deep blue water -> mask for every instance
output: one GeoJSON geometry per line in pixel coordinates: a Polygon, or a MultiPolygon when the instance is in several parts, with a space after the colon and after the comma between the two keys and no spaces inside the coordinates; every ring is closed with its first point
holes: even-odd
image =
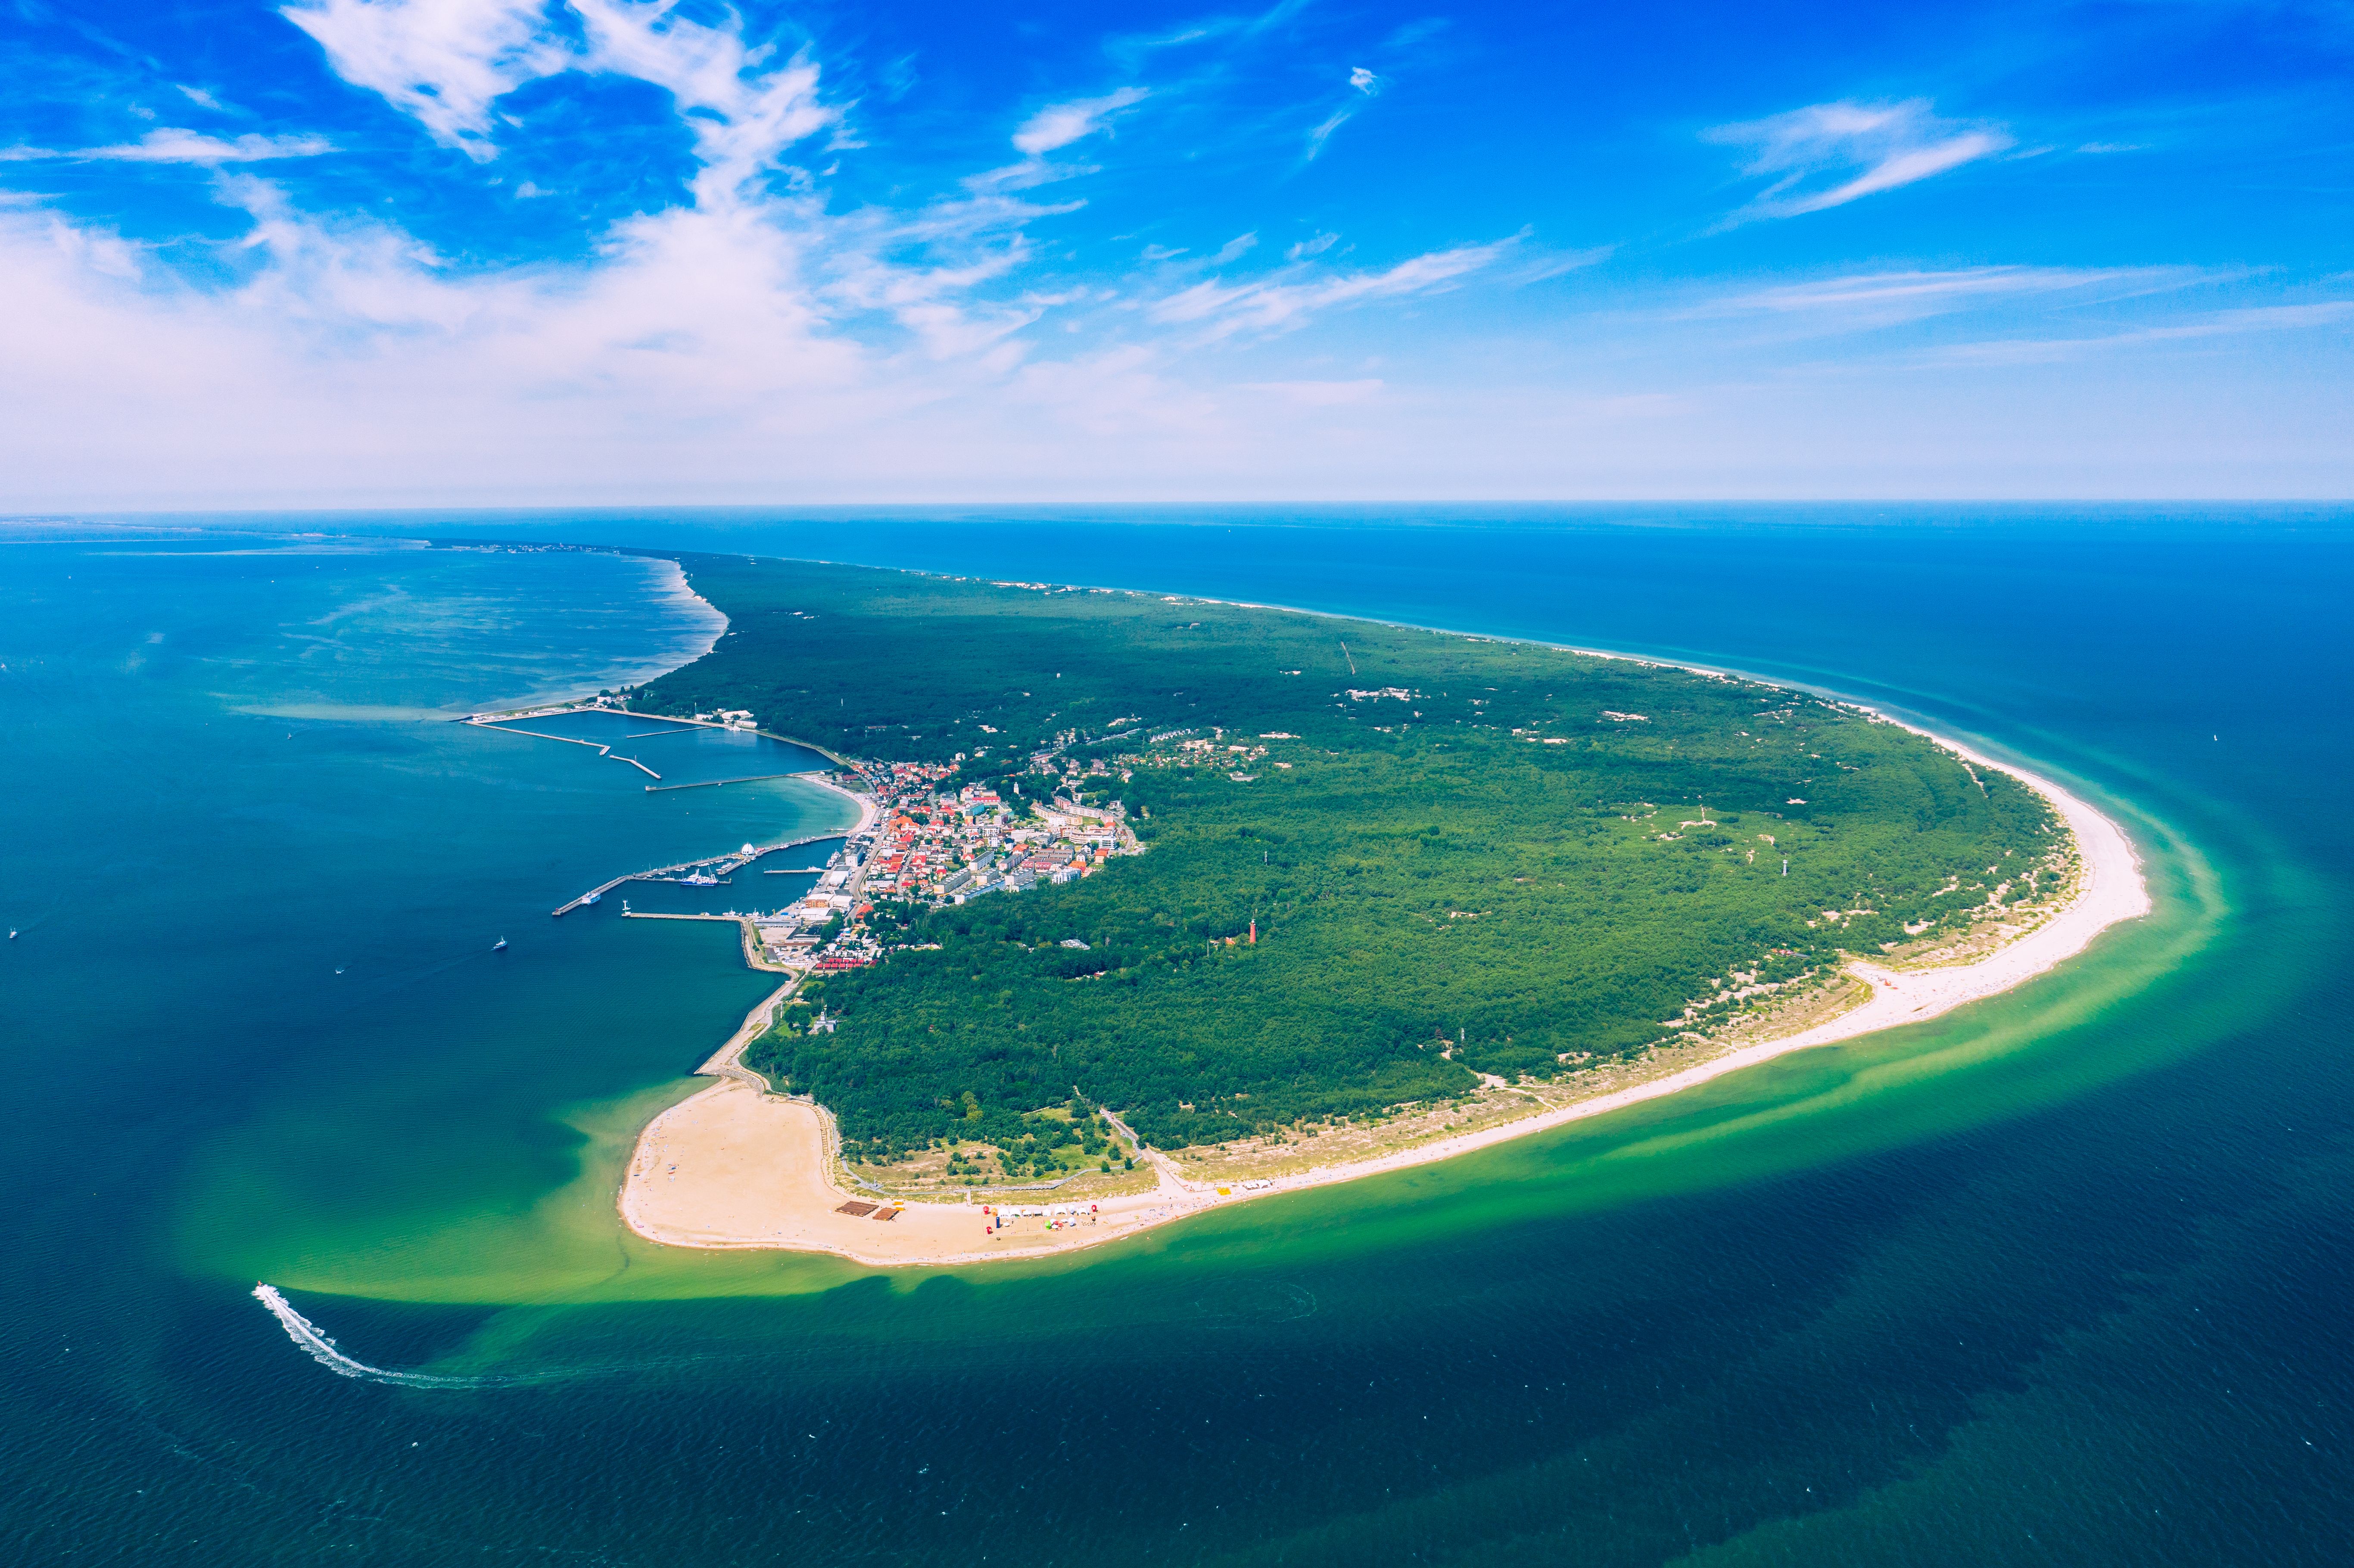
{"type": "Polygon", "coordinates": [[[1074,1267],[890,1281],[832,1265],[682,1261],[620,1242],[584,1175],[761,994],[726,928],[546,911],[615,872],[840,825],[837,805],[791,782],[668,792],[593,750],[452,726],[448,714],[626,681],[690,655],[715,630],[644,564],[603,555],[433,551],[223,535],[181,544],[0,544],[1,850],[0,1024],[16,1113],[0,1158],[16,1204],[0,1326],[6,1537],[27,1563],[2338,1563],[2353,1558],[2354,1077],[2347,1055],[2354,514],[2342,509],[1651,508],[433,516],[325,519],[331,531],[716,548],[1217,595],[1686,658],[1840,690],[2036,759],[2109,801],[2148,851],[2162,915],[2043,987],[1910,1039],[1790,1061],[1680,1105],[1353,1196],[1268,1204],[1074,1267]],[[338,1377],[302,1354],[245,1292],[265,1268],[356,1357],[480,1378],[475,1387],[415,1390],[338,1377]]]}

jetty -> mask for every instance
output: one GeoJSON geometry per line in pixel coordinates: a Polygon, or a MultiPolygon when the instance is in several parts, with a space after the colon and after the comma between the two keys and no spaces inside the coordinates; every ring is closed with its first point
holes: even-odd
{"type": "Polygon", "coordinates": [[[647,792],[659,792],[674,789],[687,789],[779,779],[802,777],[803,773],[774,773],[774,774],[673,784],[664,784],[646,787],[647,792]]]}
{"type": "MultiPolygon", "coordinates": [[[[522,729],[496,715],[469,715],[460,721],[469,726],[535,738],[542,738],[588,747],[597,750],[601,758],[628,763],[659,781],[663,776],[635,758],[615,755],[611,745],[584,738],[522,729]]],[[[626,739],[646,737],[672,732],[666,730],[620,737],[626,739]]],[[[561,713],[600,710],[571,708],[556,711],[561,713]]],[[[534,713],[525,717],[551,716],[534,713]]],[[[692,725],[682,725],[673,728],[693,728],[692,725]]]]}
{"type": "Polygon", "coordinates": [[[553,910],[552,916],[559,918],[574,910],[596,902],[608,893],[629,882],[663,880],[682,873],[711,868],[715,877],[731,874],[764,855],[786,849],[847,837],[842,832],[807,836],[713,857],[628,874],[616,877],[553,910]]]}
{"type": "MultiPolygon", "coordinates": [[[[610,713],[661,724],[666,728],[622,736],[622,739],[642,738],[695,729],[719,729],[740,734],[749,734],[814,751],[840,768],[859,772],[859,763],[817,742],[759,728],[683,715],[643,714],[590,699],[503,712],[482,711],[456,716],[451,722],[492,728],[509,728],[520,721],[584,713],[610,713]]],[[[594,746],[600,743],[514,729],[514,732],[594,746]]]]}

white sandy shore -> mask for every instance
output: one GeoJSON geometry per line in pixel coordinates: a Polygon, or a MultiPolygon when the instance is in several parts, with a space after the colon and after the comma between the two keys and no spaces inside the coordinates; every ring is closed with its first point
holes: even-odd
{"type": "Polygon", "coordinates": [[[2008,773],[2047,799],[2073,832],[2080,858],[2079,885],[2071,904],[2036,928],[1978,961],[1938,968],[1893,970],[1856,959],[1847,968],[1872,986],[1872,1001],[1796,1035],[1744,1047],[1681,1073],[1526,1118],[1374,1159],[1276,1177],[1255,1188],[1185,1179],[1164,1156],[1150,1155],[1160,1185],[1150,1193],[1100,1201],[1057,1230],[1034,1216],[992,1229],[974,1204],[911,1202],[890,1223],[839,1213],[841,1203],[875,1199],[835,1185],[830,1175],[831,1117],[810,1103],[761,1095],[733,1064],[748,1032],[701,1070],[730,1076],[657,1117],[642,1134],[618,1200],[622,1219],[639,1234],[671,1245],[712,1248],[777,1248],[823,1252],[879,1266],[946,1266],[1061,1253],[1127,1236],[1212,1208],[1430,1163],[1681,1091],[1785,1054],[1925,1020],[2016,987],[2084,950],[2103,929],[2148,913],[2151,905],[2137,854],[2118,824],[2050,781],[1932,735],[1936,743],[1975,766],[2008,773]]]}
{"type": "Polygon", "coordinates": [[[844,797],[857,806],[860,813],[855,824],[844,832],[844,837],[854,837],[868,832],[879,819],[881,812],[880,802],[876,798],[852,790],[814,774],[795,775],[804,782],[844,797]]]}

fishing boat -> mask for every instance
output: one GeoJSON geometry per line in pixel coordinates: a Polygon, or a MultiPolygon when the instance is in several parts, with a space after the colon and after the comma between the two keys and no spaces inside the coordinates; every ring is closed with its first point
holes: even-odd
{"type": "Polygon", "coordinates": [[[505,950],[508,946],[507,940],[503,938],[494,944],[492,951],[496,952],[505,950]]]}

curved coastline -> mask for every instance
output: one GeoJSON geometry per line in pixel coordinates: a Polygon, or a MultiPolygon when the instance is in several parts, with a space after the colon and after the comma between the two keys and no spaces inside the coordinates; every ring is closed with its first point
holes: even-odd
{"type": "MultiPolygon", "coordinates": [[[[1829,1021],[1782,1038],[1748,1044],[1670,1075],[1477,1131],[1373,1158],[1265,1179],[1253,1187],[1186,1178],[1165,1153],[1145,1151],[1158,1181],[1153,1191],[1077,1206],[1009,1202],[1006,1206],[1073,1210],[1057,1220],[1065,1228],[1009,1233],[983,1225],[978,1203],[909,1202],[887,1225],[842,1210],[863,1200],[832,1181],[833,1118],[811,1100],[761,1093],[736,1059],[753,1036],[752,1021],[698,1072],[721,1080],[653,1117],[636,1139],[615,1200],[620,1218],[636,1234],[662,1245],[699,1249],[817,1251],[875,1267],[950,1266],[1059,1255],[1130,1237],[1214,1208],[1365,1178],[1450,1159],[1691,1088],[1787,1054],[1927,1020],[2020,986],[2080,953],[2108,927],[2147,915],[2152,906],[2138,854],[2118,823],[2052,780],[1925,728],[1834,695],[1830,699],[1918,734],[1967,763],[2001,771],[2043,797],[2074,837],[2080,878],[2073,898],[2049,919],[1971,963],[1896,969],[1852,958],[1844,969],[1871,987],[1871,1000],[1829,1021]]],[[[1726,677],[1730,672],[1641,655],[1553,644],[1572,652],[1726,677]]],[[[863,832],[875,803],[829,782],[816,781],[860,803],[863,832]]],[[[1500,641],[1531,641],[1456,631],[1445,633],[1500,641]]]]}

